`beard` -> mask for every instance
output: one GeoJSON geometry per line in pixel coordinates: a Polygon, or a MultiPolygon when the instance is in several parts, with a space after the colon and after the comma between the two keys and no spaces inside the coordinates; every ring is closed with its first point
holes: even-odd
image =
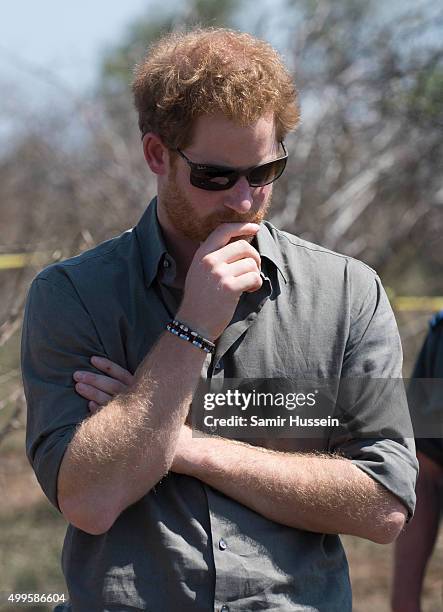
{"type": "MultiPolygon", "coordinates": [[[[194,208],[190,200],[178,190],[176,179],[175,169],[172,169],[169,181],[164,187],[161,192],[162,203],[171,223],[176,230],[189,239],[197,243],[204,242],[211,233],[222,223],[245,223],[249,222],[260,224],[266,216],[271,204],[272,191],[268,198],[259,210],[253,211],[251,210],[246,213],[242,214],[227,208],[220,212],[214,212],[203,218],[198,218],[195,214],[194,208]]],[[[237,236],[231,239],[230,242],[242,239],[244,239],[250,242],[254,236],[237,236]]]]}

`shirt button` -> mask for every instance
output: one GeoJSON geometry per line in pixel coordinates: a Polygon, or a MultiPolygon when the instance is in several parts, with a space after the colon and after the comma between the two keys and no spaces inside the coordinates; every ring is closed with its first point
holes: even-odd
{"type": "Polygon", "coordinates": [[[222,537],[219,541],[219,546],[220,550],[226,550],[227,546],[227,545],[224,539],[222,537]]]}
{"type": "Polygon", "coordinates": [[[164,268],[168,268],[170,264],[168,260],[166,259],[164,259],[163,264],[164,268]]]}
{"type": "Polygon", "coordinates": [[[220,608],[220,612],[229,612],[230,609],[228,605],[224,605],[220,608]]]}
{"type": "Polygon", "coordinates": [[[215,364],[214,369],[215,371],[219,371],[222,367],[222,362],[221,360],[219,361],[215,364]]]}

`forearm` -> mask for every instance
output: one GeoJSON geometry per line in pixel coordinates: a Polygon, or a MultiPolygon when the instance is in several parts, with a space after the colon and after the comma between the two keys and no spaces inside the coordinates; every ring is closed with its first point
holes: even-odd
{"type": "Polygon", "coordinates": [[[360,536],[382,543],[392,541],[402,527],[406,511],[400,502],[384,488],[346,459],[325,455],[287,454],[221,439],[207,438],[193,438],[200,458],[186,465],[184,471],[208,484],[260,514],[276,522],[300,529],[324,533],[342,533],[360,536]]]}
{"type": "Polygon", "coordinates": [[[58,499],[61,510],[69,521],[86,531],[99,533],[107,530],[122,511],[149,491],[170,468],[180,430],[188,412],[193,393],[197,384],[206,353],[166,332],[162,336],[137,370],[133,383],[126,392],[117,396],[107,405],[80,425],[66,451],[60,468],[58,480],[58,499]]]}
{"type": "Polygon", "coordinates": [[[436,539],[438,530],[440,501],[439,496],[439,478],[428,470],[423,460],[420,460],[420,472],[416,486],[417,501],[414,517],[396,542],[394,557],[394,569],[392,595],[392,611],[397,612],[420,612],[420,600],[425,570],[433,549],[436,539]]]}

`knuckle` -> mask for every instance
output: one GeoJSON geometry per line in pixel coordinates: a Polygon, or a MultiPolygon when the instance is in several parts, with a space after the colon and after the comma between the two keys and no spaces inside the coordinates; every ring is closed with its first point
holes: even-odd
{"type": "Polygon", "coordinates": [[[102,405],[104,405],[108,403],[109,399],[107,395],[108,394],[102,393],[104,392],[99,392],[95,401],[99,404],[102,405]]]}
{"type": "Polygon", "coordinates": [[[249,252],[250,248],[252,248],[248,241],[244,239],[242,239],[238,241],[239,246],[244,250],[244,251],[249,252]]]}
{"type": "Polygon", "coordinates": [[[254,276],[254,285],[257,289],[261,287],[262,283],[262,281],[261,277],[259,273],[255,273],[254,276]]]}
{"type": "Polygon", "coordinates": [[[247,246],[245,249],[245,255],[255,260],[256,261],[260,261],[260,256],[258,252],[253,246],[246,242],[247,246]]]}
{"type": "Polygon", "coordinates": [[[112,395],[117,395],[123,391],[124,391],[125,387],[127,386],[120,382],[116,382],[116,383],[111,391],[112,395]]]}
{"type": "Polygon", "coordinates": [[[261,259],[260,255],[258,252],[253,246],[248,243],[248,251],[250,255],[255,261],[259,261],[260,263],[261,259]]]}
{"type": "Polygon", "coordinates": [[[251,257],[250,257],[246,259],[249,270],[249,271],[253,272],[257,271],[257,263],[255,259],[251,257]]]}
{"type": "Polygon", "coordinates": [[[225,266],[219,264],[212,269],[212,273],[216,280],[221,281],[222,281],[225,275],[225,266]]]}
{"type": "Polygon", "coordinates": [[[201,262],[203,266],[206,270],[211,270],[215,267],[216,263],[216,259],[214,255],[212,254],[207,254],[202,258],[201,262]]]}
{"type": "Polygon", "coordinates": [[[232,281],[229,277],[225,277],[221,280],[220,285],[220,287],[223,291],[228,292],[234,291],[233,290],[233,286],[232,281]]]}
{"type": "Polygon", "coordinates": [[[119,393],[120,389],[120,383],[116,382],[118,381],[113,381],[106,390],[107,393],[113,396],[114,396],[119,393]]]}

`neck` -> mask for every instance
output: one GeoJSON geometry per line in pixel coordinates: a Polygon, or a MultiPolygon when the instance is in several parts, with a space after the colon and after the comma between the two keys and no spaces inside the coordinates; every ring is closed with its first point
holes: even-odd
{"type": "Polygon", "coordinates": [[[177,266],[177,274],[175,286],[184,287],[185,279],[189,268],[199,244],[183,235],[172,225],[166,212],[162,207],[157,206],[157,212],[158,220],[162,230],[163,236],[167,250],[174,259],[177,266]]]}

